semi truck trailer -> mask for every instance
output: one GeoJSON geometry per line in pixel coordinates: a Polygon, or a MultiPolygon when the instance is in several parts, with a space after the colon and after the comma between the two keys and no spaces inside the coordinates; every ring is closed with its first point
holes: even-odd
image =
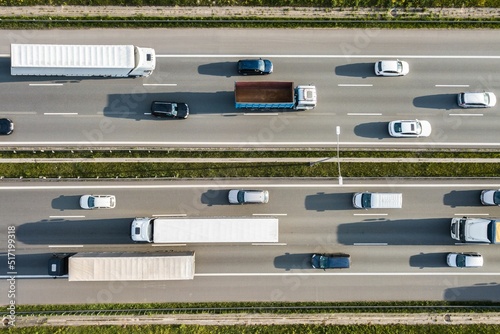
{"type": "Polygon", "coordinates": [[[463,243],[484,243],[495,244],[500,243],[500,219],[473,218],[463,217],[461,218],[452,218],[451,223],[451,237],[463,243]]]}
{"type": "Polygon", "coordinates": [[[73,255],[63,254],[56,254],[49,261],[48,275],[55,277],[67,275],[69,281],[141,281],[164,280],[189,280],[194,278],[195,266],[195,256],[194,252],[163,252],[161,253],[77,253],[73,255]]]}
{"type": "Polygon", "coordinates": [[[234,90],[235,96],[235,107],[239,109],[283,109],[304,110],[315,109],[317,102],[317,96],[316,87],[311,85],[299,85],[295,87],[293,82],[235,82],[235,86],[234,90]]]}
{"type": "Polygon", "coordinates": [[[203,218],[151,218],[143,217],[134,219],[131,225],[131,239],[135,242],[164,243],[175,244],[200,243],[273,243],[278,242],[278,219],[274,218],[259,218],[243,217],[231,218],[225,217],[203,218]]]}
{"type": "Polygon", "coordinates": [[[151,48],[144,48],[131,45],[61,45],[39,44],[11,44],[11,75],[50,76],[85,76],[108,77],[146,77],[152,74],[156,64],[155,51],[151,48]]]}

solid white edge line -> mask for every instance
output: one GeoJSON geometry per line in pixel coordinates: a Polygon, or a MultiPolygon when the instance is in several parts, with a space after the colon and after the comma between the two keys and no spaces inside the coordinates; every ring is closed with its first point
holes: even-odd
{"type": "Polygon", "coordinates": [[[242,115],[247,116],[277,116],[280,114],[276,113],[261,113],[255,112],[257,113],[245,113],[242,115]]]}
{"type": "Polygon", "coordinates": [[[255,246],[285,246],[288,244],[286,243],[281,243],[275,242],[277,243],[253,243],[250,245],[255,246]]]}
{"type": "Polygon", "coordinates": [[[386,273],[368,273],[328,272],[323,271],[320,273],[303,273],[305,272],[295,273],[290,272],[284,273],[195,273],[194,277],[217,277],[219,276],[223,277],[254,276],[274,276],[278,277],[285,276],[499,276],[500,272],[489,273],[479,272],[457,272],[459,271],[451,272],[410,272],[406,273],[402,272],[386,273]]]}
{"type": "Polygon", "coordinates": [[[352,245],[357,246],[386,246],[389,244],[387,243],[355,243],[352,245]]]}
{"type": "Polygon", "coordinates": [[[374,85],[372,84],[338,84],[338,87],[371,87],[374,85]]]}
{"type": "Polygon", "coordinates": [[[49,248],[82,248],[85,246],[81,245],[48,245],[49,248]]]}
{"type": "Polygon", "coordinates": [[[380,216],[378,215],[382,216],[386,216],[389,214],[387,213],[370,213],[372,214],[367,213],[365,214],[361,213],[357,214],[355,213],[352,215],[357,216],[380,216]]]}
{"type": "Polygon", "coordinates": [[[50,216],[48,217],[52,219],[57,218],[85,218],[85,215],[75,215],[73,216],[50,216]]]}
{"type": "Polygon", "coordinates": [[[53,116],[57,116],[62,115],[60,116],[73,115],[78,115],[78,113],[74,112],[76,113],[59,113],[47,112],[45,113],[44,114],[44,115],[53,116]]]}
{"type": "Polygon", "coordinates": [[[32,83],[34,84],[29,84],[29,86],[63,86],[63,84],[61,83],[45,84],[38,84],[32,83]]]}
{"type": "Polygon", "coordinates": [[[177,86],[177,84],[148,84],[144,83],[143,86],[177,86]]]}
{"type": "MultiPolygon", "coordinates": [[[[216,188],[220,189],[227,188],[256,187],[262,187],[262,184],[229,184],[200,184],[164,185],[106,185],[66,186],[0,186],[0,190],[15,190],[64,189],[173,189],[177,188],[181,189],[200,188],[216,188]]],[[[327,184],[276,184],[274,185],[266,183],[265,187],[276,188],[335,188],[339,187],[346,188],[354,187],[373,188],[442,188],[440,187],[449,188],[463,187],[466,188],[483,188],[486,186],[493,188],[500,188],[500,184],[495,183],[481,184],[434,184],[400,184],[402,183],[392,184],[388,183],[382,184],[356,184],[348,185],[344,184],[341,186],[337,184],[335,179],[335,183],[327,184]]],[[[169,215],[174,217],[180,215],[169,215]]]]}

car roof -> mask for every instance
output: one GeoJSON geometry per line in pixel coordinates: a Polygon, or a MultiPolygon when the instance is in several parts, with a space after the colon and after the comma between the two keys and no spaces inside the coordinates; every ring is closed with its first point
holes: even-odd
{"type": "Polygon", "coordinates": [[[265,196],[265,191],[255,190],[246,190],[245,193],[245,199],[249,201],[257,201],[259,202],[264,200],[265,196]]]}
{"type": "Polygon", "coordinates": [[[381,61],[381,63],[382,71],[387,72],[399,72],[398,69],[398,63],[401,61],[393,60],[383,60],[385,61],[381,61]]]}
{"type": "Polygon", "coordinates": [[[487,93],[481,92],[466,92],[468,93],[464,93],[464,102],[468,104],[487,104],[487,102],[485,99],[485,94],[487,93]]]}
{"type": "Polygon", "coordinates": [[[417,121],[401,121],[401,127],[402,133],[416,133],[417,127],[418,126],[417,121]]]}

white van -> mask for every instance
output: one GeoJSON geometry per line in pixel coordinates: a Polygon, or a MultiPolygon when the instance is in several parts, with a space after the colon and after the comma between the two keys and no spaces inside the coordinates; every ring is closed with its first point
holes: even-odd
{"type": "Polygon", "coordinates": [[[353,206],[360,209],[379,208],[402,208],[402,193],[376,193],[364,192],[362,193],[355,193],[353,197],[353,206]]]}

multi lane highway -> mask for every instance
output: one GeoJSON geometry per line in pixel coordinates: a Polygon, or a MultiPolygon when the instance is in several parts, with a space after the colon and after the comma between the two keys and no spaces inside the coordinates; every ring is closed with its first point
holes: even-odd
{"type": "MultiPolygon", "coordinates": [[[[480,190],[500,188],[499,180],[363,180],[346,179],[341,187],[335,180],[249,180],[98,182],[3,182],[0,188],[2,220],[0,224],[0,238],[6,241],[11,230],[15,230],[16,271],[18,276],[15,282],[17,303],[53,303],[211,301],[218,300],[257,301],[438,300],[499,300],[500,256],[496,245],[458,245],[450,237],[450,219],[457,216],[500,217],[499,208],[482,206],[479,200],[480,190]],[[68,282],[65,278],[54,280],[47,277],[47,259],[55,252],[126,251],[159,251],[163,250],[194,250],[196,254],[196,275],[193,281],[117,282],[68,282]],[[131,220],[136,216],[185,215],[193,217],[272,215],[280,220],[279,243],[268,245],[169,245],[133,244],[129,237],[131,220]],[[353,192],[368,191],[403,192],[403,209],[355,210],[351,202],[353,192]],[[351,254],[352,264],[350,269],[335,271],[311,270],[308,259],[313,252],[343,252],[351,254]],[[270,203],[263,205],[228,205],[227,191],[233,188],[269,189],[270,203]],[[446,254],[452,251],[479,251],[484,257],[485,265],[481,268],[460,270],[446,266],[446,254]],[[88,211],[79,209],[78,198],[85,193],[115,194],[117,198],[116,209],[88,211]]],[[[7,248],[3,245],[0,266],[3,278],[7,278],[7,248]]],[[[8,303],[7,283],[0,286],[0,303],[8,303]]]]}
{"type": "Polygon", "coordinates": [[[495,30],[454,31],[426,30],[241,30],[210,29],[201,31],[196,29],[137,30],[29,31],[4,31],[0,36],[0,97],[2,101],[0,116],[12,118],[16,125],[15,134],[0,139],[3,147],[76,145],[81,146],[150,146],[247,147],[262,146],[307,147],[336,145],[335,126],[342,128],[340,141],[343,147],[500,147],[497,134],[498,106],[491,109],[460,109],[456,104],[456,94],[462,91],[493,91],[500,95],[499,65],[500,59],[500,37],[495,30]],[[9,43],[30,43],[131,44],[155,48],[157,55],[157,68],[151,77],[143,79],[112,79],[11,77],[10,72],[9,43]],[[233,85],[238,80],[257,80],[293,81],[299,84],[315,83],[318,90],[318,105],[315,110],[300,112],[243,112],[234,108],[233,85]],[[434,130],[429,138],[417,139],[391,139],[387,132],[387,121],[414,118],[429,120],[434,130]],[[154,120],[148,112],[152,100],[186,101],[191,107],[191,114],[188,120],[154,120]],[[274,73],[268,76],[244,77],[237,75],[235,62],[240,58],[265,56],[274,62],[274,73]],[[373,67],[375,60],[397,58],[405,60],[410,63],[410,72],[406,77],[392,78],[375,77],[373,67]]]}

